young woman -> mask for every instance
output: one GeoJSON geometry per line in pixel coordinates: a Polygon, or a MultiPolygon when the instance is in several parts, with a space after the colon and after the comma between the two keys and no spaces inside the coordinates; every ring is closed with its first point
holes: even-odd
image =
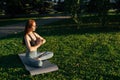
{"type": "Polygon", "coordinates": [[[25,32],[23,42],[26,46],[27,50],[26,51],[26,58],[25,56],[26,60],[27,61],[25,61],[27,65],[33,66],[36,67],[42,67],[43,63],[42,61],[50,58],[54,55],[53,54],[52,52],[46,52],[38,53],[37,50],[40,46],[44,44],[46,41],[45,39],[35,32],[36,28],[36,24],[35,20],[28,20],[25,26],[25,31],[24,29],[25,32]]]}

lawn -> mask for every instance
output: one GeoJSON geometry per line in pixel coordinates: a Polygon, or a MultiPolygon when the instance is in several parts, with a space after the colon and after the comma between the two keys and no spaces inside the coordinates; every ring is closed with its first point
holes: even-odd
{"type": "Polygon", "coordinates": [[[38,51],[50,51],[54,52],[54,57],[50,59],[50,61],[58,65],[59,69],[58,71],[53,72],[34,76],[30,76],[28,72],[26,71],[17,54],[24,53],[25,51],[25,47],[22,43],[22,37],[23,33],[13,34],[15,35],[10,35],[9,37],[1,38],[0,41],[0,80],[119,80],[120,78],[120,35],[119,28],[112,27],[106,28],[100,27],[86,26],[86,25],[79,29],[76,29],[76,25],[70,20],[62,20],[62,21],[55,23],[43,26],[40,26],[37,31],[37,32],[47,40],[46,44],[40,47],[38,51]]]}

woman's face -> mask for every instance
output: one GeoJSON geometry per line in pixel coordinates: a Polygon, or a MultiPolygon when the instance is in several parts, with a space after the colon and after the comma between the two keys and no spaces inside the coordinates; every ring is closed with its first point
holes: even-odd
{"type": "Polygon", "coordinates": [[[32,28],[34,32],[36,29],[36,23],[34,22],[32,28]]]}

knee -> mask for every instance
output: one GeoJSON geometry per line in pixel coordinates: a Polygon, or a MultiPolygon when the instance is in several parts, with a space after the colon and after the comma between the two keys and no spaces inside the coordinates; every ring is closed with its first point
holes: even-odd
{"type": "Polygon", "coordinates": [[[42,67],[43,63],[42,61],[38,61],[37,65],[38,67],[42,67]]]}
{"type": "Polygon", "coordinates": [[[53,57],[54,53],[53,55],[53,52],[47,52],[47,54],[51,57],[53,57]]]}

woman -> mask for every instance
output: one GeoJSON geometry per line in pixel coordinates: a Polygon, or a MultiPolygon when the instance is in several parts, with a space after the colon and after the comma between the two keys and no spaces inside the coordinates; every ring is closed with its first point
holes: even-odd
{"type": "Polygon", "coordinates": [[[25,44],[27,49],[26,54],[26,61],[25,61],[27,65],[33,66],[36,67],[40,67],[44,64],[43,63],[42,61],[50,58],[54,55],[53,54],[52,52],[46,52],[38,53],[37,50],[40,46],[44,44],[46,41],[45,39],[35,32],[36,28],[36,24],[35,20],[28,20],[25,26],[25,30],[24,39],[23,38],[24,44],[25,44]]]}

